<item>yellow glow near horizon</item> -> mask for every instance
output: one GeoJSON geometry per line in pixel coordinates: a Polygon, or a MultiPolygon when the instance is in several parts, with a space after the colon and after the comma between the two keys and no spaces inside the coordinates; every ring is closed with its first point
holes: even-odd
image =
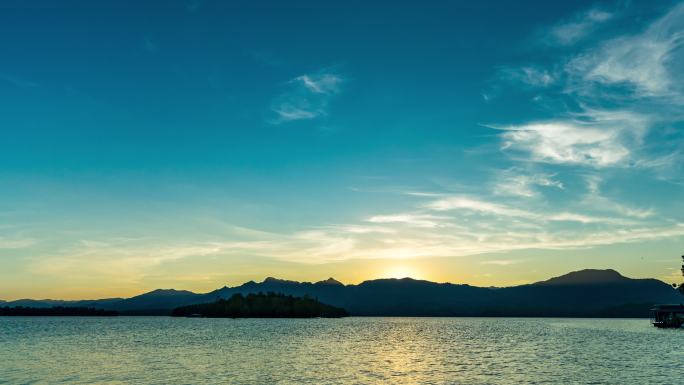
{"type": "MultiPolygon", "coordinates": [[[[658,278],[668,283],[679,282],[672,263],[669,259],[654,260],[644,265],[644,255],[650,255],[654,243],[644,243],[576,251],[557,251],[554,257],[545,250],[532,250],[454,258],[372,259],[347,260],[316,264],[297,263],[277,260],[261,260],[250,257],[231,256],[219,258],[212,254],[189,258],[172,259],[158,264],[135,264],[123,269],[120,261],[84,253],[78,263],[68,258],[58,265],[51,260],[50,270],[33,265],[29,275],[13,274],[0,275],[0,300],[13,300],[28,298],[41,299],[45,298],[75,300],[133,296],[157,289],[175,289],[206,293],[225,286],[235,287],[251,280],[258,282],[269,276],[303,282],[315,282],[332,277],[345,284],[359,284],[364,281],[382,278],[403,278],[408,277],[436,282],[447,282],[480,286],[508,286],[540,281],[585,268],[601,269],[612,268],[631,278],[658,278]],[[58,266],[64,269],[54,271],[58,266]]],[[[660,250],[659,254],[676,255],[682,244],[673,241],[667,250],[660,250]]]]}
{"type": "Polygon", "coordinates": [[[395,265],[389,267],[386,271],[382,272],[382,278],[408,278],[406,277],[412,278],[419,279],[421,275],[418,269],[414,268],[413,266],[405,265],[395,265]]]}

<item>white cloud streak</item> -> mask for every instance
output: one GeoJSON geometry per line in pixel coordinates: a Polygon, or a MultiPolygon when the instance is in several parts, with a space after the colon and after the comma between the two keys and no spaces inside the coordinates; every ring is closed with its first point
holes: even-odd
{"type": "MultiPolygon", "coordinates": [[[[672,154],[648,155],[648,144],[643,141],[657,128],[669,122],[679,121],[684,114],[684,81],[678,76],[684,69],[684,4],[680,4],[636,34],[617,36],[570,55],[564,62],[553,65],[556,70],[547,77],[545,72],[533,64],[508,71],[517,74],[518,83],[535,87],[543,93],[550,83],[544,79],[553,79],[553,94],[545,94],[551,98],[562,99],[564,105],[574,105],[573,111],[562,111],[553,118],[503,126],[491,126],[505,131],[500,136],[502,140],[502,150],[520,155],[516,160],[597,168],[616,167],[667,168],[679,157],[672,154]]],[[[576,20],[555,26],[549,32],[563,43],[572,44],[592,31],[594,25],[611,20],[613,14],[592,8],[580,16],[576,20]]]]}
{"type": "Polygon", "coordinates": [[[532,161],[560,164],[571,164],[588,165],[599,167],[615,165],[628,159],[630,152],[628,148],[620,142],[623,133],[621,127],[604,127],[573,121],[546,121],[544,122],[535,122],[517,126],[510,126],[502,128],[506,132],[501,135],[503,140],[502,149],[519,151],[529,154],[532,161]]]}
{"type": "Polygon", "coordinates": [[[425,205],[426,208],[437,211],[463,210],[485,214],[508,217],[535,218],[538,216],[531,212],[513,208],[499,204],[461,196],[456,196],[435,200],[425,205]]]}
{"type": "Polygon", "coordinates": [[[445,218],[437,216],[424,214],[411,214],[401,213],[403,214],[385,215],[378,215],[368,218],[367,221],[373,223],[395,223],[422,228],[434,228],[444,226],[441,220],[445,218]]]}
{"type": "Polygon", "coordinates": [[[599,25],[608,21],[614,17],[613,13],[598,9],[592,9],[577,16],[574,20],[561,23],[552,28],[549,35],[552,37],[552,43],[557,43],[563,45],[570,45],[578,42],[590,33],[599,25]]]}
{"type": "Polygon", "coordinates": [[[333,94],[339,92],[339,88],[343,80],[337,75],[324,73],[325,74],[313,75],[303,75],[295,78],[292,82],[296,83],[300,82],[309,90],[314,93],[321,94],[333,94]]]}
{"type": "MultiPolygon", "coordinates": [[[[522,84],[534,87],[546,87],[552,85],[557,80],[555,75],[547,70],[536,66],[524,66],[517,68],[507,67],[500,70],[498,75],[498,79],[522,84]]],[[[482,95],[487,99],[488,99],[488,95],[482,95]]]]}
{"type": "Polygon", "coordinates": [[[34,245],[37,242],[33,239],[29,238],[16,238],[0,237],[0,249],[21,249],[28,248],[34,245]]]}
{"type": "Polygon", "coordinates": [[[296,77],[286,83],[286,90],[273,101],[271,108],[276,117],[270,122],[274,124],[279,124],[294,121],[315,119],[327,115],[327,111],[328,105],[332,97],[340,92],[340,87],[344,80],[340,75],[331,73],[320,73],[316,74],[307,74],[296,77]]]}
{"type": "Polygon", "coordinates": [[[497,176],[497,180],[493,192],[498,195],[509,196],[534,197],[538,195],[537,187],[554,188],[562,190],[565,188],[562,182],[554,179],[555,174],[540,173],[526,174],[514,169],[509,169],[502,172],[497,176]]]}
{"type": "Polygon", "coordinates": [[[680,49],[684,41],[684,4],[680,4],[650,26],[641,34],[617,37],[602,44],[598,47],[575,58],[567,64],[566,69],[574,78],[590,83],[582,85],[585,89],[593,83],[605,85],[624,85],[632,87],[635,97],[654,97],[672,96],[681,92],[681,80],[678,75],[681,68],[682,53],[680,49]]]}
{"type": "Polygon", "coordinates": [[[480,263],[483,265],[488,265],[507,266],[522,262],[519,260],[487,260],[480,263]]]}
{"type": "Polygon", "coordinates": [[[635,223],[631,220],[622,218],[604,217],[578,213],[568,212],[550,213],[538,212],[511,207],[503,204],[490,202],[462,196],[451,197],[435,200],[426,204],[424,207],[431,210],[440,211],[461,211],[475,213],[487,216],[493,216],[502,218],[517,218],[537,222],[574,222],[582,224],[598,224],[629,225],[635,223]]]}
{"type": "MultiPolygon", "coordinates": [[[[653,221],[650,217],[600,216],[588,213],[567,211],[549,212],[530,209],[530,204],[514,207],[508,204],[467,196],[440,196],[436,193],[422,196],[425,201],[410,212],[369,216],[356,223],[329,226],[286,233],[267,232],[232,226],[220,226],[225,232],[224,236],[216,235],[214,240],[191,241],[138,238],[81,239],[66,247],[36,256],[30,270],[36,274],[77,277],[86,280],[97,277],[127,284],[135,284],[164,265],[180,263],[186,260],[209,258],[213,259],[250,258],[269,259],[303,263],[322,263],[354,259],[452,257],[530,249],[564,250],[622,243],[629,243],[684,236],[684,225],[673,221],[653,221]]],[[[486,262],[503,266],[507,262],[486,262]]],[[[599,192],[598,181],[593,193],[599,192]]]]}

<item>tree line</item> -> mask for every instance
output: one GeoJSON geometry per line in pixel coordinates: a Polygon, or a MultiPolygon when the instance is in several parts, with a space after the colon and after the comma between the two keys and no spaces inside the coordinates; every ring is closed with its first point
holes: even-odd
{"type": "MultiPolygon", "coordinates": [[[[682,283],[678,285],[675,283],[673,283],[672,286],[676,288],[680,291],[680,293],[684,294],[684,283],[682,283]]],[[[683,277],[684,275],[684,255],[682,255],[682,263],[681,270],[683,277]]]]}
{"type": "Polygon", "coordinates": [[[0,308],[0,316],[117,316],[119,312],[108,310],[83,307],[64,307],[60,306],[47,308],[39,308],[18,306],[14,307],[5,306],[0,308]]]}
{"type": "Polygon", "coordinates": [[[244,295],[238,293],[227,299],[219,299],[215,302],[191,305],[180,307],[173,310],[172,316],[181,317],[193,316],[215,318],[313,318],[317,317],[334,318],[348,316],[347,312],[343,309],[325,304],[307,296],[301,297],[270,292],[264,294],[260,293],[244,295]]]}

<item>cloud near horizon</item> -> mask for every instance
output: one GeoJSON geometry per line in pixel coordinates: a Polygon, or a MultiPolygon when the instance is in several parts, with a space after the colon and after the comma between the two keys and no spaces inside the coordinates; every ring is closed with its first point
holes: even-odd
{"type": "Polygon", "coordinates": [[[278,233],[255,230],[231,230],[215,240],[174,242],[146,239],[107,239],[80,241],[66,248],[42,256],[33,266],[33,272],[40,274],[60,274],[77,270],[85,276],[117,275],[125,267],[127,279],[143,279],[146,271],[162,264],[205,256],[249,256],[309,264],[362,259],[392,259],[442,257],[455,257],[529,249],[566,250],[684,236],[684,223],[671,222],[664,224],[649,211],[625,207],[612,202],[595,191],[591,195],[615,214],[611,216],[598,216],[580,212],[544,212],[521,208],[521,206],[533,206],[532,202],[516,207],[466,196],[423,197],[412,213],[384,214],[375,215],[356,223],[308,229],[291,233],[278,233]]]}

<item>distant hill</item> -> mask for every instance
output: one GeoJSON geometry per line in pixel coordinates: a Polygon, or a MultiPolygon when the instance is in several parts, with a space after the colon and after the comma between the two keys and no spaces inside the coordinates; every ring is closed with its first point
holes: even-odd
{"type": "Polygon", "coordinates": [[[633,279],[625,277],[613,270],[582,270],[532,284],[502,289],[507,304],[491,310],[492,316],[500,312],[509,315],[571,316],[602,317],[645,317],[654,303],[677,303],[684,302],[684,297],[669,285],[654,279],[633,279]]]}
{"type": "Polygon", "coordinates": [[[88,316],[109,317],[119,315],[116,311],[82,307],[66,307],[60,306],[45,308],[38,308],[18,306],[14,307],[0,306],[0,316],[39,316],[43,317],[48,316],[80,316],[78,317],[88,316]]]}
{"type": "Polygon", "coordinates": [[[165,315],[169,314],[171,309],[188,304],[194,304],[200,302],[203,296],[189,291],[169,289],[159,289],[110,304],[105,308],[111,308],[119,311],[123,314],[134,315],[138,314],[147,315],[165,315]]]}
{"type": "Polygon", "coordinates": [[[631,279],[623,276],[615,270],[609,269],[602,270],[592,269],[586,269],[580,271],[572,272],[558,277],[554,277],[548,280],[535,283],[535,285],[564,285],[585,284],[616,283],[633,281],[637,281],[637,279],[631,279]]]}
{"type": "MultiPolygon", "coordinates": [[[[252,281],[233,287],[224,287],[205,294],[174,290],[157,290],[127,299],[113,299],[94,301],[48,301],[49,306],[89,306],[118,311],[122,314],[168,314],[176,307],[227,299],[237,293],[241,294],[274,292],[298,297],[309,296],[327,304],[345,309],[352,315],[369,316],[541,316],[564,317],[647,317],[649,308],[656,303],[684,303],[684,296],[664,282],[653,279],[630,279],[613,270],[581,270],[532,284],[501,288],[486,288],[461,284],[439,283],[408,278],[368,280],[357,285],[345,285],[331,278],[316,283],[284,280],[270,277],[259,283],[252,281]]],[[[13,307],[15,301],[4,304],[13,307]]]]}
{"type": "Polygon", "coordinates": [[[3,302],[3,305],[10,306],[20,306],[38,308],[48,308],[58,306],[81,307],[85,307],[102,308],[114,303],[124,300],[123,298],[109,298],[111,299],[87,300],[78,300],[74,301],[45,299],[40,300],[28,299],[21,299],[13,301],[9,301],[3,302]]]}
{"type": "Polygon", "coordinates": [[[220,299],[214,302],[184,306],[172,310],[172,316],[197,316],[213,318],[310,318],[318,317],[331,318],[337,318],[347,316],[347,312],[343,309],[324,304],[315,299],[307,297],[296,297],[289,295],[273,293],[261,293],[244,295],[237,293],[227,299],[220,299]]]}

